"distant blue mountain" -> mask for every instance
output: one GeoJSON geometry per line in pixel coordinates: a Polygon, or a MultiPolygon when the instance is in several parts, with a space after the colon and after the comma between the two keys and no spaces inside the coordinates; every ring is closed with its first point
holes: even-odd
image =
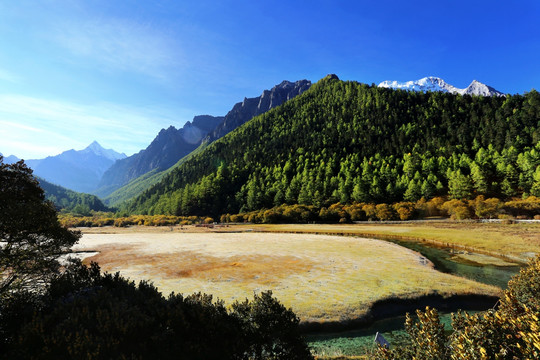
{"type": "Polygon", "coordinates": [[[25,160],[26,164],[33,169],[35,175],[40,177],[51,183],[73,190],[87,193],[95,189],[105,171],[117,160],[125,158],[126,154],[122,154],[110,149],[105,149],[95,141],[83,150],[69,150],[55,156],[50,156],[43,159],[35,159],[25,160]]]}
{"type": "MultiPolygon", "coordinates": [[[[6,164],[10,164],[18,162],[20,159],[17,157],[13,155],[9,155],[11,156],[4,157],[3,162],[6,164]]],[[[2,155],[1,152],[0,155],[2,155]]]]}

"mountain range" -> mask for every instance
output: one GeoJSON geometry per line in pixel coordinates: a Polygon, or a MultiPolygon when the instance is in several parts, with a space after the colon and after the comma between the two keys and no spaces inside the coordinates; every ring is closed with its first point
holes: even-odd
{"type": "Polygon", "coordinates": [[[56,156],[49,156],[43,159],[33,159],[25,160],[25,162],[33,171],[35,175],[44,179],[49,182],[75,191],[88,193],[95,189],[105,171],[117,160],[125,158],[126,155],[110,149],[105,149],[95,141],[83,150],[67,150],[56,156]]]}
{"type": "MultiPolygon", "coordinates": [[[[540,193],[540,146],[537,128],[540,100],[538,92],[532,91],[524,95],[492,96],[457,96],[446,91],[400,91],[348,81],[340,81],[335,74],[324,78],[299,95],[270,111],[255,117],[229,134],[191,155],[156,183],[122,206],[121,211],[127,214],[221,215],[247,212],[287,204],[298,204],[322,209],[338,202],[391,203],[443,196],[459,198],[477,196],[505,198],[540,193]]],[[[298,213],[299,221],[310,221],[309,216],[298,213]]],[[[268,221],[274,221],[277,215],[268,210],[268,221]]]]}
{"type": "MultiPolygon", "coordinates": [[[[36,175],[50,182],[76,191],[93,193],[105,199],[109,205],[115,205],[140,195],[152,186],[159,183],[178,167],[182,167],[192,157],[200,153],[204,154],[206,148],[229,133],[236,130],[246,123],[289,101],[301,95],[312,87],[312,83],[306,79],[294,82],[284,81],[269,90],[264,90],[260,96],[252,98],[246,98],[241,102],[236,103],[225,116],[198,115],[178,129],[173,126],[161,130],[148,147],[129,157],[110,149],[104,149],[95,141],[82,151],[68,150],[56,156],[26,161],[36,175]]],[[[475,80],[466,89],[459,89],[436,77],[427,77],[416,81],[401,82],[395,81],[385,81],[379,84],[378,88],[403,89],[418,92],[435,92],[466,95],[495,96],[505,96],[500,92],[475,80]]],[[[4,162],[14,162],[19,159],[14,156],[4,158],[4,162]]],[[[336,75],[328,75],[324,81],[339,80],[336,75]]],[[[252,140],[245,139],[246,144],[252,140]]],[[[315,142],[317,136],[313,134],[315,142]]]]}
{"type": "MultiPolygon", "coordinates": [[[[19,161],[20,159],[17,157],[13,155],[9,155],[9,156],[3,158],[3,162],[7,164],[11,164],[19,161]]],[[[2,152],[1,154],[0,152],[0,156],[3,156],[2,152]]]]}
{"type": "Polygon", "coordinates": [[[194,117],[192,122],[187,122],[182,128],[176,129],[173,125],[166,129],[162,129],[148,147],[129,157],[120,160],[113,164],[103,175],[97,187],[93,192],[99,196],[105,197],[130,181],[155,169],[158,171],[167,169],[173,165],[180,159],[188,154],[199,146],[203,138],[210,131],[223,121],[224,117],[216,117],[208,115],[203,115],[194,117]]]}
{"type": "MultiPolygon", "coordinates": [[[[252,98],[246,98],[233,106],[231,110],[224,116],[213,116],[207,115],[195,116],[192,122],[187,122],[180,130],[172,126],[161,131],[147,148],[125,159],[118,161],[105,172],[97,189],[92,193],[105,198],[131,181],[150,172],[154,174],[164,171],[176,164],[180,160],[201,146],[206,146],[210,143],[222,137],[251,119],[276,107],[306,91],[311,86],[311,82],[307,80],[301,80],[296,82],[284,81],[269,90],[264,90],[260,96],[252,98]]],[[[159,179],[159,174],[155,179],[159,179]]]]}
{"type": "Polygon", "coordinates": [[[489,86],[475,80],[474,79],[466,89],[460,89],[447,83],[443,79],[436,77],[426,77],[419,80],[403,82],[393,81],[383,81],[377,86],[386,88],[399,89],[417,91],[433,91],[446,92],[454,94],[467,95],[492,96],[504,96],[504,94],[489,86]]]}

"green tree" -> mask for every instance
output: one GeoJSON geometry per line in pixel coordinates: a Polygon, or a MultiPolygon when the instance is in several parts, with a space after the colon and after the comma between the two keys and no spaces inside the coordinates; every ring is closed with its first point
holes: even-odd
{"type": "Polygon", "coordinates": [[[461,173],[461,170],[454,171],[450,171],[449,180],[448,178],[449,195],[454,199],[460,199],[469,198],[472,193],[472,186],[471,182],[470,177],[461,173]]]}
{"type": "Polygon", "coordinates": [[[531,195],[538,197],[540,197],[540,165],[539,165],[533,175],[533,181],[531,189],[531,195]]]}
{"type": "Polygon", "coordinates": [[[80,233],[67,230],[58,223],[56,210],[52,204],[45,200],[44,192],[39,186],[30,169],[22,161],[12,164],[4,164],[0,155],[0,299],[19,291],[28,291],[35,292],[41,289],[57,274],[60,265],[58,261],[59,256],[69,251],[72,245],[78,241],[80,233]]]}
{"type": "Polygon", "coordinates": [[[419,200],[422,195],[422,184],[418,182],[413,179],[411,179],[405,192],[403,198],[408,201],[415,201],[419,200]]]}

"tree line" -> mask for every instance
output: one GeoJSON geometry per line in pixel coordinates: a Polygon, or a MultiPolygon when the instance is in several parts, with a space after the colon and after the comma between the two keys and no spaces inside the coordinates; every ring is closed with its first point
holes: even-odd
{"type": "Polygon", "coordinates": [[[449,199],[445,197],[436,197],[427,201],[423,198],[415,202],[402,201],[391,204],[387,203],[371,203],[353,202],[349,204],[336,203],[326,207],[318,207],[311,205],[282,205],[267,209],[267,208],[236,214],[224,214],[220,216],[220,223],[264,223],[268,224],[277,223],[349,223],[357,221],[384,221],[424,219],[430,217],[449,217],[455,220],[478,219],[501,219],[510,223],[515,219],[540,219],[540,198],[533,196],[523,199],[516,199],[504,202],[497,198],[486,198],[481,195],[473,199],[449,199]]]}
{"type": "Polygon", "coordinates": [[[80,215],[88,215],[93,211],[105,211],[109,210],[98,197],[94,195],[76,192],[48,182],[41,178],[37,178],[40,186],[45,192],[45,196],[47,200],[52,202],[57,209],[65,213],[70,213],[80,215]]]}

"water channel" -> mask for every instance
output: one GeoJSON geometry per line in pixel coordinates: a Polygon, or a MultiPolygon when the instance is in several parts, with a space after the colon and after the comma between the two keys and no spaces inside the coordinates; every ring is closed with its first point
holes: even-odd
{"type": "MultiPolygon", "coordinates": [[[[519,271],[520,267],[516,264],[505,264],[501,266],[499,259],[463,251],[456,252],[454,249],[431,246],[421,243],[396,240],[392,242],[420,253],[431,261],[439,271],[465,277],[483,283],[497,286],[504,289],[511,277],[519,271]],[[481,263],[473,260],[482,259],[481,263]]],[[[402,316],[393,317],[376,321],[368,326],[347,331],[331,333],[306,334],[306,339],[311,348],[319,355],[337,356],[342,355],[346,356],[363,354],[367,348],[373,347],[376,332],[382,333],[390,344],[398,344],[404,339],[405,333],[403,328],[406,315],[402,316]]],[[[441,313],[441,320],[445,325],[446,329],[451,329],[451,313],[441,313]]]]}

